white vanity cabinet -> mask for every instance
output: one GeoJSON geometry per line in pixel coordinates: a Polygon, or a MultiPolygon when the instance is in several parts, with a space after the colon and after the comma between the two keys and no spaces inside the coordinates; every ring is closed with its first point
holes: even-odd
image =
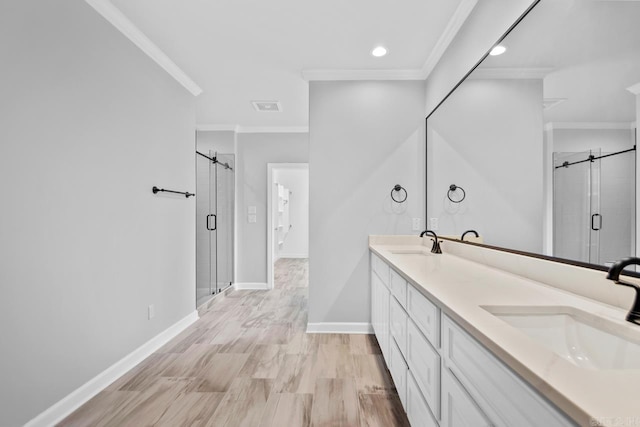
{"type": "Polygon", "coordinates": [[[386,362],[411,425],[415,427],[421,426],[452,427],[467,426],[544,427],[575,426],[574,422],[551,404],[512,371],[454,321],[441,312],[440,308],[376,254],[371,253],[372,325],[386,362]]]}

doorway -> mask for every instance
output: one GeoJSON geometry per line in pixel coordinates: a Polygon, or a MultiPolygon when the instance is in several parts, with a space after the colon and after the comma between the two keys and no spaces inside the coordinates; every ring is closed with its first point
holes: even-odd
{"type": "Polygon", "coordinates": [[[269,163],[267,169],[267,181],[268,185],[267,198],[267,282],[269,290],[274,288],[274,264],[280,259],[308,259],[309,243],[309,170],[308,163],[269,163]]]}
{"type": "Polygon", "coordinates": [[[231,154],[224,154],[211,151],[204,153],[196,151],[196,217],[196,306],[199,307],[207,302],[212,297],[230,287],[234,282],[233,271],[234,200],[234,182],[235,156],[231,154]]]}

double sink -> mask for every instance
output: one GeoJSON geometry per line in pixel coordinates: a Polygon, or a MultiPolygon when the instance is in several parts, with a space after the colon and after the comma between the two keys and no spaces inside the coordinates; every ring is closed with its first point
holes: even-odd
{"type": "MultiPolygon", "coordinates": [[[[570,306],[481,306],[487,312],[523,333],[535,341],[576,366],[592,370],[619,370],[640,369],[640,330],[637,326],[620,324],[570,306]]],[[[427,249],[408,249],[393,249],[388,252],[400,256],[407,261],[423,259],[434,255],[427,249]]]]}

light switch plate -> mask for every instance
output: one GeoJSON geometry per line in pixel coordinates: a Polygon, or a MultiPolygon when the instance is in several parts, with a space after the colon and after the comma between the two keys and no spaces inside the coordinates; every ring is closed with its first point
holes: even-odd
{"type": "Polygon", "coordinates": [[[248,214],[255,214],[257,213],[256,206],[248,206],[248,214]]]}
{"type": "Polygon", "coordinates": [[[248,222],[251,223],[256,223],[257,221],[257,217],[254,213],[253,215],[248,215],[248,222]]]}

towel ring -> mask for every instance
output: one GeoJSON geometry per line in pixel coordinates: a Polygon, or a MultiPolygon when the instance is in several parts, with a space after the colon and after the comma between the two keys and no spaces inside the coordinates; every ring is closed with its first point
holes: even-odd
{"type": "Polygon", "coordinates": [[[397,184],[396,184],[391,191],[391,198],[397,203],[402,203],[407,200],[408,195],[407,191],[401,185],[397,184]],[[394,196],[394,192],[399,192],[401,191],[405,192],[404,193],[404,197],[400,200],[396,199],[394,196]]]}
{"type": "Polygon", "coordinates": [[[447,196],[450,201],[454,203],[458,203],[462,202],[465,198],[466,194],[465,190],[461,187],[454,184],[453,184],[449,186],[449,189],[447,193],[447,196]],[[451,197],[452,193],[455,193],[458,189],[462,191],[462,197],[457,200],[455,200],[451,197]]]}

